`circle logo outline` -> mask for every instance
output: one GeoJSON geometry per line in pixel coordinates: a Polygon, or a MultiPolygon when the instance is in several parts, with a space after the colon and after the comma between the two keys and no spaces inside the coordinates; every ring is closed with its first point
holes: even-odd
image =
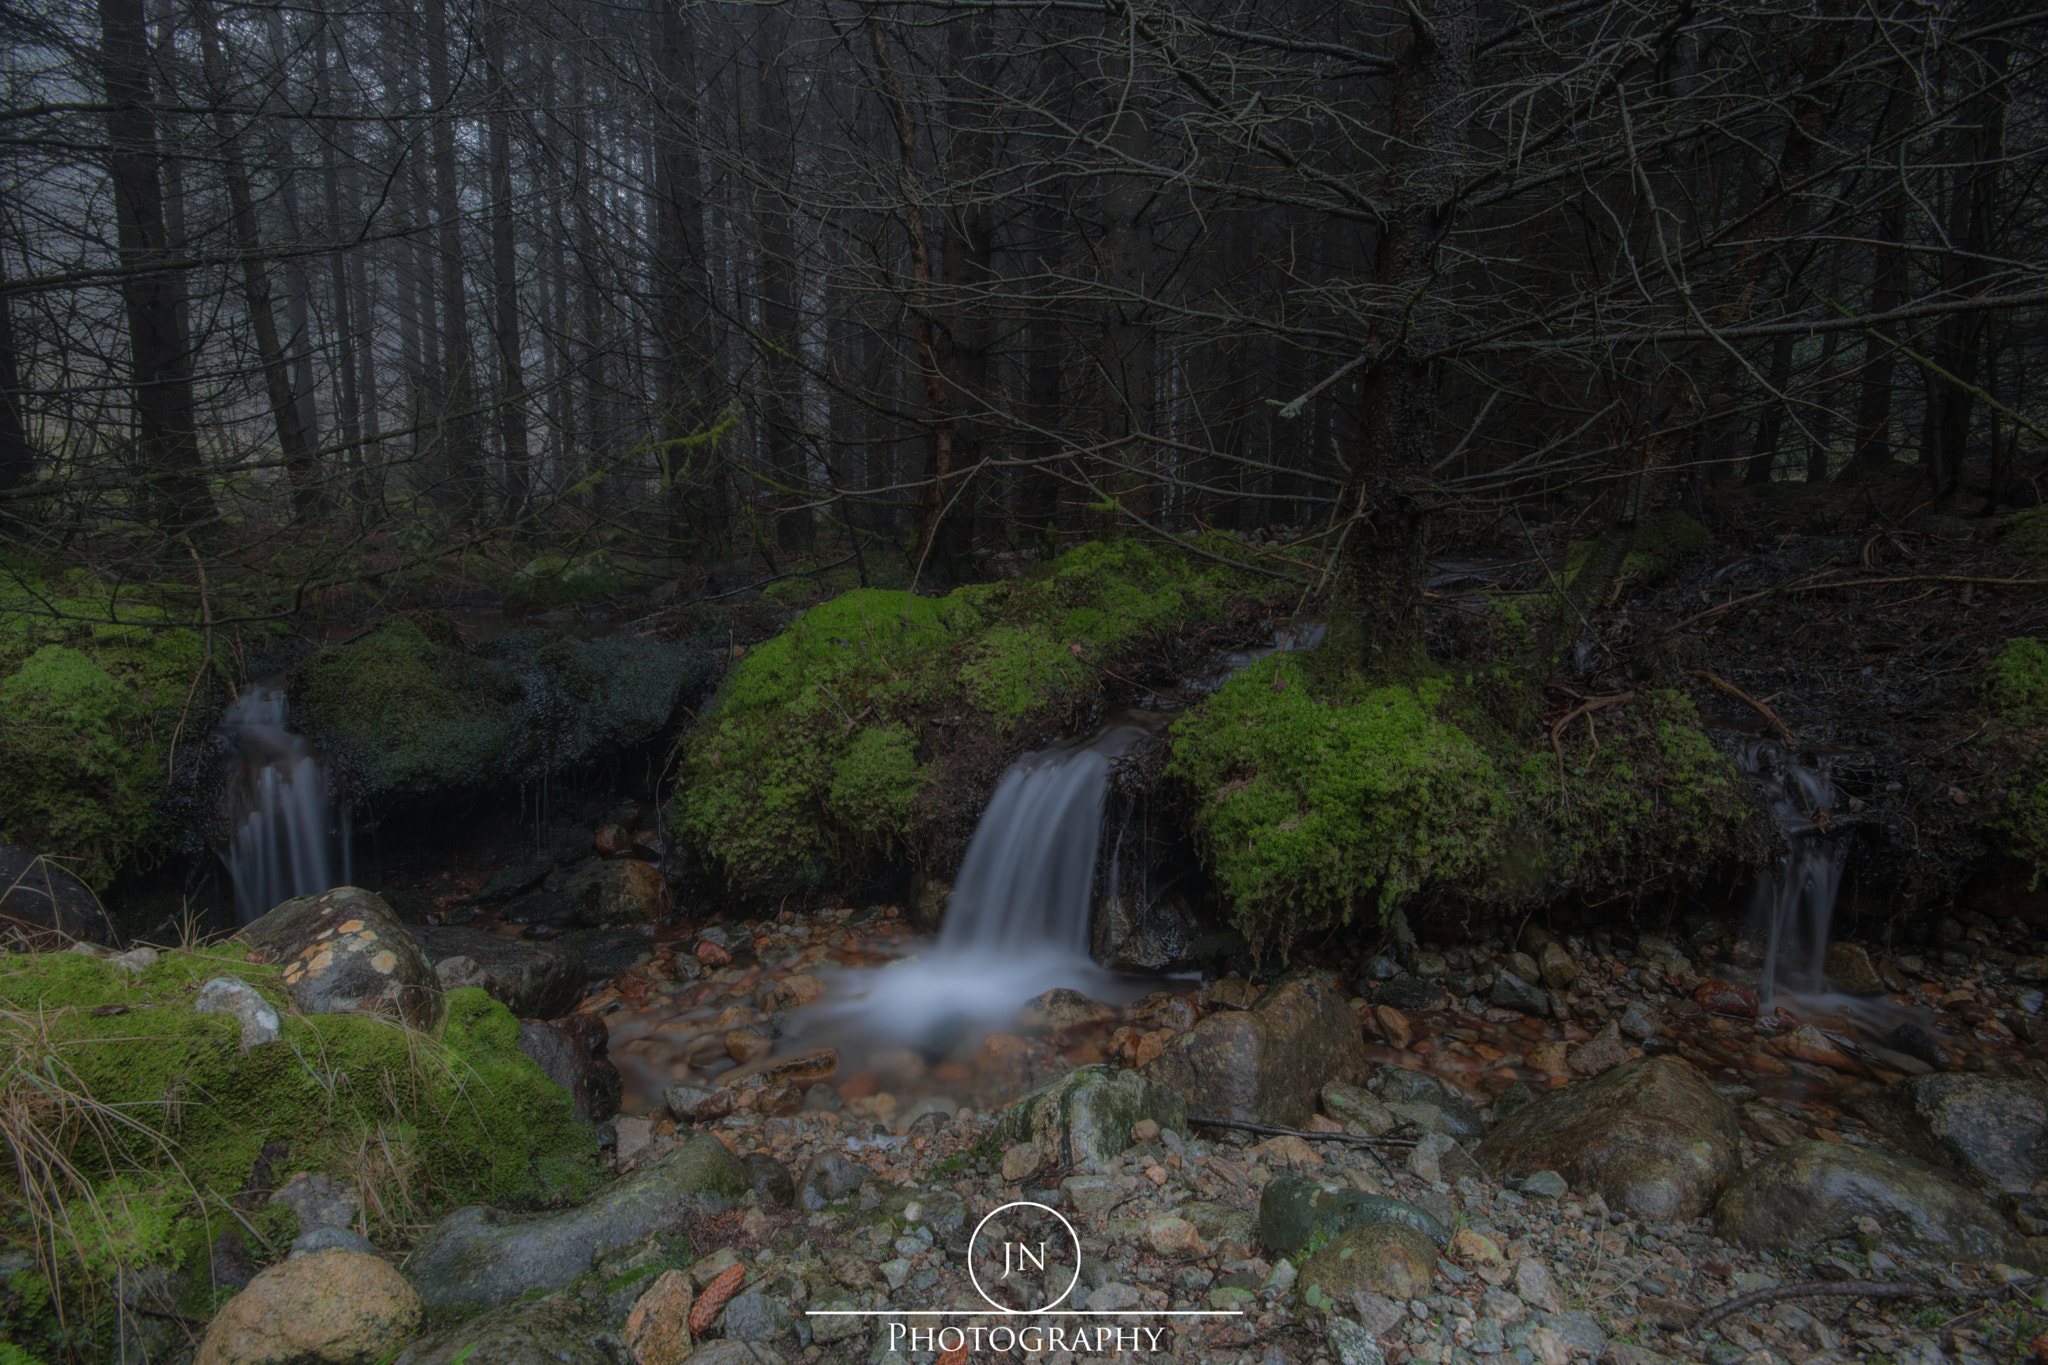
{"type": "Polygon", "coordinates": [[[1082,1257],[1080,1238],[1070,1222],[1054,1208],[1035,1201],[1021,1200],[1004,1204],[992,1210],[979,1221],[970,1237],[967,1250],[967,1267],[971,1283],[984,1300],[996,1311],[1005,1315],[1038,1315],[1052,1312],[1068,1299],[1078,1283],[1082,1257]],[[1031,1309],[1014,1309],[997,1303],[980,1284],[973,1263],[974,1248],[986,1224],[1000,1213],[1019,1207],[1036,1208],[1050,1214],[1067,1230],[1075,1250],[1075,1265],[1068,1286],[1058,1297],[1043,1307],[1031,1309]]]}

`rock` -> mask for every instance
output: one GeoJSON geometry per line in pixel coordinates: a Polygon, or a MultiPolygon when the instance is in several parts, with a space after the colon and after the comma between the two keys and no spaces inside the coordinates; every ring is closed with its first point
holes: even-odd
{"type": "Polygon", "coordinates": [[[1300,1268],[1296,1291],[1310,1308],[1347,1305],[1355,1293],[1370,1292],[1408,1301],[1430,1293],[1438,1251],[1430,1239],[1403,1224],[1367,1223],[1350,1227],[1322,1247],[1300,1268]]]}
{"type": "Polygon", "coordinates": [[[1563,1075],[1569,1072],[1569,1046],[1564,1040],[1550,1040],[1531,1046],[1525,1053],[1530,1066],[1549,1075],[1563,1075]]]}
{"type": "Polygon", "coordinates": [[[1516,1262],[1514,1273],[1515,1292],[1522,1301],[1546,1313],[1562,1312],[1564,1304],[1548,1268],[1541,1259],[1533,1255],[1529,1255],[1516,1262]]]}
{"type": "Polygon", "coordinates": [[[1061,1184],[1064,1203],[1085,1217],[1093,1217],[1105,1214],[1120,1203],[1123,1196],[1121,1188],[1114,1177],[1078,1175],[1065,1178],[1061,1184]]]}
{"type": "Polygon", "coordinates": [[[1503,1121],[1526,1108],[1535,1101],[1535,1094],[1522,1082],[1517,1080],[1512,1082],[1493,1099],[1492,1112],[1495,1122],[1503,1121]]]}
{"type": "Polygon", "coordinates": [[[509,923],[560,928],[576,923],[577,909],[565,896],[549,891],[542,891],[512,899],[503,909],[501,917],[509,923]]]}
{"type": "Polygon", "coordinates": [[[1553,940],[1543,946],[1537,957],[1537,964],[1543,984],[1550,990],[1561,991],[1568,989],[1577,979],[1580,969],[1575,961],[1560,943],[1553,940]]]}
{"type": "Polygon", "coordinates": [[[440,983],[418,942],[381,897],[357,887],[340,887],[285,901],[244,928],[234,937],[251,948],[250,961],[285,964],[280,982],[299,1009],[307,1013],[390,1013],[423,1030],[436,1025],[443,1009],[440,983]]]}
{"type": "Polygon", "coordinates": [[[814,1157],[806,1167],[798,1186],[798,1200],[803,1209],[816,1212],[832,1201],[848,1196],[860,1188],[866,1177],[865,1169],[836,1152],[825,1152],[814,1157]]]}
{"type": "Polygon", "coordinates": [[[604,1023],[594,1015],[577,1013],[550,1020],[521,1020],[519,1048],[540,1067],[547,1077],[570,1092],[576,1122],[600,1123],[619,1113],[623,1091],[621,1074],[607,1056],[609,1033],[604,1023]]]}
{"type": "Polygon", "coordinates": [[[1436,1217],[1410,1203],[1385,1196],[1367,1194],[1336,1182],[1318,1182],[1296,1176],[1278,1176],[1268,1182],[1261,1192],[1258,1229],[1259,1241],[1277,1255],[1291,1258],[1349,1228],[1368,1223],[1397,1223],[1419,1232],[1439,1245],[1447,1244],[1451,1233],[1436,1217]]]}
{"type": "Polygon", "coordinates": [[[141,946],[107,957],[105,960],[109,965],[134,975],[139,975],[144,972],[157,961],[159,955],[155,949],[145,946],[141,946]]]}
{"type": "Polygon", "coordinates": [[[1331,1081],[1322,1088],[1320,1097],[1324,1113],[1344,1126],[1346,1131],[1364,1136],[1382,1136],[1393,1130],[1399,1121],[1380,1099],[1361,1086],[1342,1081],[1331,1081]]]}
{"type": "Polygon", "coordinates": [[[196,1013],[223,1013],[235,1017],[240,1023],[240,1050],[244,1053],[278,1038],[280,1019],[275,1009],[252,987],[237,977],[216,977],[206,982],[194,1000],[193,1008],[196,1013]]]}
{"type": "Polygon", "coordinates": [[[1384,1365],[1386,1357],[1374,1337],[1367,1328],[1343,1318],[1331,1316],[1326,1323],[1326,1339],[1339,1365],[1384,1365]]]}
{"type": "Polygon", "coordinates": [[[1873,1218],[1885,1242],[1896,1251],[1940,1261],[2032,1263],[2031,1253],[1986,1199],[1923,1162],[1841,1143],[1805,1141],[1777,1149],[1750,1167],[1722,1196],[1714,1209],[1715,1230],[1724,1239],[1758,1251],[1806,1250],[1837,1238],[1856,1236],[1859,1218],[1873,1218]]]}
{"type": "Polygon", "coordinates": [[[1442,1177],[1441,1160],[1446,1153],[1456,1149],[1456,1142],[1447,1134],[1438,1132],[1425,1135],[1409,1152],[1405,1162],[1405,1168],[1424,1183],[1433,1183],[1442,1177]]]}
{"type": "Polygon", "coordinates": [[[1003,1180],[1011,1184],[1019,1183],[1033,1174],[1044,1164],[1044,1152],[1037,1142],[1024,1141],[1012,1144],[1005,1149],[1000,1160],[1000,1172],[1003,1180]]]}
{"type": "Polygon", "coordinates": [[[1572,1049],[1568,1055],[1568,1064],[1572,1070],[1586,1076],[1597,1075],[1628,1060],[1628,1050],[1621,1040],[1618,1021],[1611,1021],[1594,1038],[1572,1049]]]}
{"type": "Polygon", "coordinates": [[[1205,1007],[1211,1009],[1230,1009],[1241,1010],[1250,1009],[1260,996],[1260,990],[1238,973],[1232,972],[1209,985],[1203,993],[1205,1007]]]}
{"type": "Polygon", "coordinates": [[[2037,1180],[2048,1178],[2048,1084],[2038,1081],[1956,1073],[1918,1076],[1886,1086],[1858,1109],[1863,1117],[1915,1158],[1959,1172],[1969,1182],[1994,1193],[2030,1194],[2037,1180]]]}
{"type": "Polygon", "coordinates": [[[1618,1022],[1619,1032],[1640,1043],[1657,1035],[1661,1028],[1661,1021],[1657,1013],[1642,1001],[1636,1000],[1630,1002],[1618,1022]]]}
{"type": "Polygon", "coordinates": [[[1115,1007],[1094,1000],[1078,991],[1066,988],[1054,988],[1029,1001],[1020,1013],[1017,1024],[1027,1031],[1057,1034],[1115,1021],[1119,1016],[1115,1007]]]}
{"type": "MultiPolygon", "coordinates": [[[[1188,1131],[1187,1108],[1178,1093],[1141,1072],[1114,1070],[1106,1065],[1084,1066],[1039,1086],[1007,1107],[997,1123],[994,1140],[1001,1147],[1030,1141],[1038,1147],[1044,1158],[1069,1169],[1114,1158],[1131,1146],[1134,1125],[1149,1118],[1163,1129],[1184,1135],[1188,1131]]],[[[1249,1013],[1227,1017],[1252,1018],[1249,1013]]]]}
{"type": "Polygon", "coordinates": [[[642,1153],[653,1145],[653,1122],[645,1117],[625,1116],[617,1119],[613,1124],[614,1142],[614,1159],[621,1166],[631,1163],[642,1153]]]}
{"type": "Polygon", "coordinates": [[[213,1317],[196,1357],[197,1365],[352,1365],[357,1361],[381,1361],[400,1348],[417,1330],[423,1314],[421,1298],[398,1271],[377,1256],[334,1248],[288,1259],[260,1273],[213,1317]]]}
{"type": "Polygon", "coordinates": [[[1382,1096],[1390,1103],[1391,1112],[1399,1113],[1398,1105],[1421,1105],[1436,1108],[1439,1119],[1436,1130],[1444,1132],[1461,1142],[1475,1141],[1485,1134],[1485,1125],[1474,1108],[1437,1078],[1426,1073],[1391,1067],[1381,1067],[1378,1073],[1382,1096]]]}
{"type": "Polygon", "coordinates": [[[1863,1076],[1869,1073],[1823,1032],[1811,1025],[1802,1025],[1771,1041],[1771,1050],[1783,1056],[1825,1067],[1852,1076],[1863,1076]]]}
{"type": "MultiPolygon", "coordinates": [[[[665,1103],[676,1122],[707,1123],[731,1113],[734,1107],[734,1091],[725,1088],[711,1089],[690,1085],[674,1085],[663,1091],[665,1103]]],[[[816,1087],[813,1093],[821,1091],[837,1095],[826,1087],[816,1087]]]]}
{"type": "MultiPolygon", "coordinates": [[[[558,1297],[509,1304],[417,1341],[399,1355],[393,1365],[557,1365],[622,1365],[626,1358],[624,1342],[578,1308],[558,1297]]],[[[684,1356],[638,1357],[639,1365],[676,1365],[684,1356]]]]}
{"type": "Polygon", "coordinates": [[[336,1249],[372,1256],[376,1255],[376,1249],[369,1240],[351,1228],[336,1226],[318,1226],[305,1231],[293,1240],[288,1251],[288,1258],[296,1258],[336,1249]]]}
{"type": "Polygon", "coordinates": [[[467,986],[480,987],[522,1019],[552,1018],[569,1013],[579,999],[585,978],[585,963],[575,949],[548,942],[519,939],[466,927],[410,925],[408,930],[418,939],[444,991],[467,986]]]}
{"type": "Polygon", "coordinates": [[[1751,1019],[1758,1017],[1759,1003],[1755,992],[1726,981],[1710,980],[1700,984],[1693,992],[1693,1000],[1709,1013],[1727,1017],[1751,1019]]]}
{"type": "Polygon", "coordinates": [[[1570,1186],[1559,1173],[1549,1170],[1538,1170],[1523,1178],[1519,1186],[1520,1192],[1529,1197],[1555,1200],[1563,1197],[1570,1186]]]}
{"type": "Polygon", "coordinates": [[[772,1340],[791,1331],[794,1325],[794,1319],[789,1309],[780,1302],[763,1293],[750,1291],[736,1296],[726,1305],[720,1320],[725,1340],[733,1342],[759,1342],[772,1340]]]}
{"type": "MultiPolygon", "coordinates": [[[[736,1340],[717,1340],[706,1343],[699,1347],[691,1358],[691,1365],[785,1365],[785,1358],[779,1353],[756,1342],[736,1340]]],[[[821,1334],[815,1334],[817,1341],[836,1340],[851,1333],[840,1332],[838,1336],[828,1338],[821,1334]]],[[[889,1365],[886,1354],[875,1365],[889,1365]]],[[[814,1323],[827,1321],[827,1319],[809,1319],[814,1323]]],[[[853,1322],[858,1325],[864,1319],[854,1318],[853,1322]]]]}
{"type": "Polygon", "coordinates": [[[1555,1170],[1579,1190],[1600,1193],[1609,1205],[1641,1218],[1664,1220],[1698,1216],[1740,1170],[1740,1135],[1734,1110],[1698,1072],[1671,1060],[1646,1059],[1620,1065],[1586,1082],[1553,1092],[1501,1123],[1473,1152],[1478,1161],[1495,1175],[1521,1177],[1538,1170],[1555,1170]]]}
{"type": "Polygon", "coordinates": [[[1374,1021],[1389,1045],[1397,1049],[1407,1049],[1413,1037],[1412,1026],[1406,1016],[1398,1009],[1390,1005],[1379,1004],[1372,1007],[1374,1021]]]}
{"type": "Polygon", "coordinates": [[[667,895],[660,872],[650,864],[634,859],[611,861],[589,859],[554,873],[546,880],[546,889],[565,898],[573,908],[578,922],[588,927],[612,927],[643,924],[659,918],[666,911],[667,895]]]}
{"type": "Polygon", "coordinates": [[[725,1034],[723,1040],[725,1051],[739,1066],[746,1066],[763,1058],[772,1050],[772,1041],[751,1029],[734,1029],[725,1034]]]}
{"type": "Polygon", "coordinates": [[[624,1324],[623,1335],[635,1365],[679,1365],[691,1356],[693,1345],[687,1319],[695,1299],[689,1275],[679,1269],[665,1270],[636,1300],[624,1324]]]}
{"type": "Polygon", "coordinates": [[[1410,1013],[1444,1009],[1449,1003],[1449,996],[1443,987],[1435,982],[1404,975],[1380,983],[1372,992],[1371,998],[1374,1005],[1386,1005],[1410,1013]]]}
{"type": "Polygon", "coordinates": [[[803,1007],[815,1003],[825,995],[825,984],[817,977],[800,973],[772,983],[763,991],[761,1003],[763,1009],[769,1012],[803,1007]]]}
{"type": "Polygon", "coordinates": [[[1170,1257],[1191,1257],[1206,1254],[1195,1226],[1187,1220],[1176,1216],[1164,1216],[1147,1219],[1144,1229],[1144,1244],[1157,1254],[1170,1257]]]}
{"type": "Polygon", "coordinates": [[[1938,1069],[1947,1070],[1953,1063],[1948,1051],[1932,1033],[1920,1025],[1908,1022],[1892,1030],[1887,1039],[1891,1046],[1905,1054],[1938,1069]]]}
{"type": "Polygon", "coordinates": [[[300,1173],[292,1176],[271,1198],[271,1202],[283,1204],[292,1209],[302,1233],[324,1227],[346,1228],[354,1223],[360,1212],[361,1200],[353,1188],[320,1173],[300,1173]]]}
{"type": "Polygon", "coordinates": [[[1824,961],[1825,973],[1839,989],[1848,994],[1860,996],[1873,996],[1885,994],[1887,988],[1878,966],[1866,948],[1857,944],[1837,941],[1828,945],[1824,961]]]}
{"type": "Polygon", "coordinates": [[[722,1143],[702,1133],[656,1163],[621,1179],[581,1206],[556,1213],[526,1217],[480,1206],[468,1206],[440,1220],[408,1258],[406,1268],[428,1305],[499,1304],[533,1291],[556,1290],[591,1268],[596,1253],[630,1243],[672,1224],[686,1212],[716,1212],[728,1208],[752,1188],[747,1170],[722,1143]]]}
{"type": "Polygon", "coordinates": [[[111,946],[116,942],[112,925],[92,892],[82,881],[41,855],[15,845],[0,843],[0,930],[20,935],[30,948],[40,951],[52,951],[74,941],[111,946]]]}
{"type": "Polygon", "coordinates": [[[1331,1080],[1362,1080],[1366,1067],[1362,1029],[1334,978],[1316,972],[1282,976],[1249,1010],[1212,1014],[1172,1040],[1162,1055],[1145,1068],[1145,1073],[1186,1097],[1188,1111],[1208,1116],[1300,1128],[1307,1123],[1322,1087],[1331,1080]]]}
{"type": "Polygon", "coordinates": [[[1550,1012],[1549,998],[1545,990],[1512,972],[1502,972],[1496,978],[1488,1000],[1495,1006],[1538,1017],[1547,1016],[1550,1012]]]}
{"type": "Polygon", "coordinates": [[[743,1163],[748,1173],[751,1185],[758,1195],[763,1206],[790,1208],[796,1204],[796,1187],[791,1173],[785,1164],[764,1152],[757,1152],[746,1156],[743,1163]]]}

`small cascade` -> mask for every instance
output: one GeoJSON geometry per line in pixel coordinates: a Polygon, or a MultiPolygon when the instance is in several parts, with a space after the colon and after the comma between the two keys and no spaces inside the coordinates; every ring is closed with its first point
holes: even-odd
{"type": "Polygon", "coordinates": [[[1774,874],[1765,871],[1759,878],[1751,909],[1752,927],[1766,939],[1761,989],[1766,1009],[1774,1006],[1781,990],[1827,991],[1825,961],[1846,852],[1843,842],[1832,834],[1834,790],[1825,759],[1816,768],[1803,765],[1771,744],[1757,743],[1744,747],[1742,765],[1760,780],[1775,819],[1791,847],[1774,874]]]}
{"type": "Polygon", "coordinates": [[[348,810],[331,800],[325,759],[308,739],[287,729],[288,700],[281,685],[259,682],[244,689],[225,713],[219,731],[233,747],[235,763],[222,793],[222,813],[229,837],[222,855],[232,882],[238,923],[247,924],[286,899],[348,884],[351,876],[351,836],[348,810]]]}

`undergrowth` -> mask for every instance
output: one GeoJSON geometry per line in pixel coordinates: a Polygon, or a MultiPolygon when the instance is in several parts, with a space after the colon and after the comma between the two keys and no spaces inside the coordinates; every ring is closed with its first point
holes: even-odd
{"type": "Polygon", "coordinates": [[[2048,648],[2032,636],[2009,639],[1985,665],[1979,676],[1979,695],[1987,718],[1985,729],[1996,770],[2002,774],[2001,788],[1994,793],[1992,825],[2007,852],[2028,866],[2035,886],[2048,869],[2048,681],[2048,648]]]}

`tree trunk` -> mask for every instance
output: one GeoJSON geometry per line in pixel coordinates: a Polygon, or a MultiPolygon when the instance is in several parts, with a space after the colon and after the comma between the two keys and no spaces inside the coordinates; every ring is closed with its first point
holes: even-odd
{"type": "Polygon", "coordinates": [[[1751,486],[1769,484],[1774,478],[1787,401],[1782,397],[1790,381],[1795,337],[1786,333],[1774,339],[1767,377],[1767,390],[1760,395],[1761,404],[1750,458],[1745,471],[1744,484],[1751,486]]]}
{"type": "Polygon", "coordinates": [[[437,222],[443,352],[440,436],[446,448],[453,505],[463,517],[474,519],[482,508],[483,472],[476,417],[472,351],[467,302],[449,67],[450,40],[447,23],[447,0],[426,0],[424,8],[428,97],[433,108],[432,147],[434,210],[437,222]]]}
{"type": "MultiPolygon", "coordinates": [[[[795,237],[788,193],[793,172],[787,13],[778,6],[759,10],[753,37],[757,127],[765,185],[756,189],[759,244],[756,271],[765,344],[761,404],[768,465],[780,501],[798,501],[809,495],[799,423],[801,338],[795,237]]],[[[815,537],[812,514],[805,508],[784,511],[776,520],[778,546],[786,553],[798,553],[810,547],[815,537]]]]}
{"type": "Polygon", "coordinates": [[[710,359],[698,140],[694,27],[680,0],[661,0],[658,17],[656,90],[658,354],[660,370],[660,411],[657,426],[670,541],[679,548],[689,544],[708,557],[723,543],[721,452],[714,447],[692,451],[682,442],[705,429],[713,413],[708,380],[710,359]]]}
{"type": "MultiPolygon", "coordinates": [[[[26,487],[35,475],[35,451],[28,434],[21,371],[12,321],[11,297],[0,291],[0,495],[26,487]]],[[[0,527],[19,519],[14,500],[0,496],[0,527]]],[[[0,250],[0,287],[4,287],[6,280],[5,252],[0,250]]]]}
{"type": "Polygon", "coordinates": [[[514,110],[506,70],[506,33],[512,18],[501,3],[488,4],[483,15],[484,52],[488,86],[488,148],[490,171],[492,260],[495,310],[494,337],[498,354],[500,423],[504,479],[501,504],[506,518],[517,519],[527,499],[530,470],[528,419],[518,307],[518,284],[510,148],[510,125],[514,110]]]}
{"type": "MultiPolygon", "coordinates": [[[[1843,474],[1867,475],[1890,463],[1892,457],[1889,433],[1897,350],[1891,339],[1891,324],[1872,329],[1865,342],[1851,459],[1843,474]]],[[[1901,304],[1905,285],[1906,257],[1899,238],[1903,230],[1901,206],[1893,201],[1881,217],[1878,233],[1881,240],[1872,253],[1872,274],[1867,311],[1876,314],[1891,312],[1901,304]]]]}

